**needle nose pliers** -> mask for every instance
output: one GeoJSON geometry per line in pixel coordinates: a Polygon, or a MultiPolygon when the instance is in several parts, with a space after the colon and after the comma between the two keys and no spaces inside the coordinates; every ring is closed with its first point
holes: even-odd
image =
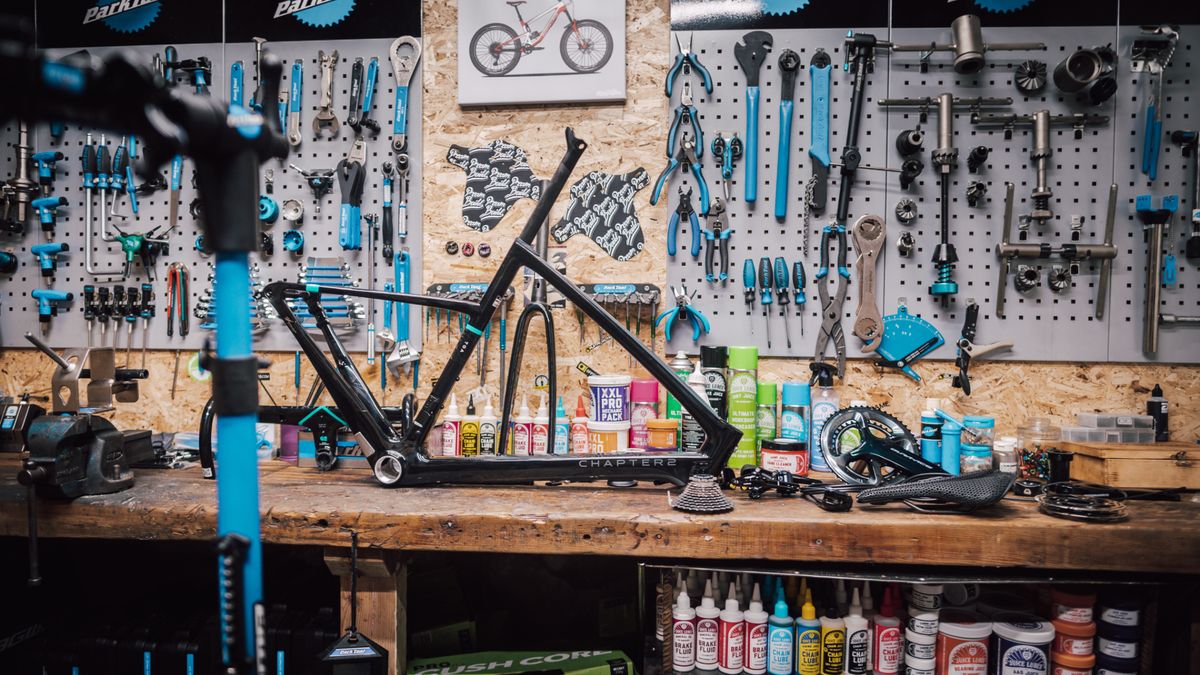
{"type": "Polygon", "coordinates": [[[677,152],[668,161],[667,165],[657,178],[655,186],[650,202],[653,205],[657,204],[667,180],[674,169],[683,165],[689,167],[699,185],[702,214],[707,214],[709,210],[709,193],[707,185],[703,177],[702,168],[697,156],[695,143],[689,132],[683,132],[682,141],[677,152]]]}
{"type": "Polygon", "coordinates": [[[667,143],[666,156],[670,157],[675,154],[676,140],[680,129],[685,123],[689,125],[696,139],[697,145],[697,156],[702,157],[704,148],[703,133],[699,123],[699,118],[697,110],[694,105],[690,81],[685,81],[683,87],[680,99],[680,103],[675,109],[673,119],[669,128],[667,143]]]}
{"type": "Polygon", "coordinates": [[[678,52],[672,66],[668,72],[665,87],[665,92],[668,97],[672,96],[674,82],[681,72],[686,76],[690,74],[690,70],[694,68],[701,78],[704,89],[709,95],[714,91],[711,76],[705,67],[701,65],[697,57],[692,51],[692,34],[689,34],[688,45],[685,49],[677,33],[675,37],[678,52]]]}
{"type": "Polygon", "coordinates": [[[675,299],[675,306],[657,316],[654,323],[656,327],[665,320],[664,334],[668,344],[671,339],[672,326],[676,320],[689,321],[693,331],[692,340],[697,343],[702,335],[711,331],[711,325],[709,321],[701,311],[691,306],[690,297],[685,286],[678,287],[672,286],[671,291],[675,299]]]}
{"type": "Polygon", "coordinates": [[[667,251],[670,256],[676,256],[678,229],[681,222],[686,218],[689,223],[691,238],[691,245],[690,252],[693,257],[699,256],[701,235],[699,221],[691,202],[693,190],[690,186],[685,193],[682,187],[678,187],[679,203],[670,219],[668,228],[667,251]]]}

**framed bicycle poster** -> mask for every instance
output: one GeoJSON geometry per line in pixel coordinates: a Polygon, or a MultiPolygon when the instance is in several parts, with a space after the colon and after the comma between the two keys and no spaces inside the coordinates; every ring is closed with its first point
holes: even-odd
{"type": "Polygon", "coordinates": [[[625,36],[626,8],[623,0],[458,0],[458,43],[459,104],[465,106],[512,104],[597,102],[623,101],[626,95],[625,62],[625,36]]]}

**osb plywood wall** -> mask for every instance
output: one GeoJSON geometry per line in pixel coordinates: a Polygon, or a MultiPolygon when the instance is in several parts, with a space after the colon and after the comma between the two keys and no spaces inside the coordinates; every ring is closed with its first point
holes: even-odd
{"type": "MultiPolygon", "coordinates": [[[[661,168],[663,140],[669,111],[660,87],[669,64],[667,0],[627,0],[627,104],[614,105],[463,110],[457,104],[456,3],[443,0],[424,4],[425,183],[422,187],[425,207],[424,282],[486,281],[532,209],[532,202],[522,201],[494,231],[480,235],[459,222],[464,173],[444,160],[450,144],[473,146],[503,137],[528,151],[531,165],[540,175],[550,175],[563,151],[563,127],[570,125],[591,144],[575,174],[597,169],[620,174],[642,165],[654,178],[661,168]],[[444,245],[449,241],[491,244],[495,252],[488,260],[445,253],[444,245]]],[[[968,399],[950,386],[951,362],[926,360],[920,367],[926,382],[918,386],[897,372],[881,373],[864,360],[850,363],[841,397],[884,405],[914,425],[927,397],[945,398],[951,411],[996,415],[1000,432],[1011,431],[1026,418],[1044,415],[1067,423],[1076,411],[1142,410],[1151,386],[1160,382],[1172,403],[1172,437],[1191,440],[1200,436],[1200,367],[980,362],[971,369],[976,394],[968,399]]],[[[665,231],[669,206],[650,207],[648,188],[638,194],[637,209],[646,237],[646,250],[632,261],[619,263],[604,255],[592,241],[578,236],[566,243],[568,274],[578,282],[641,281],[664,285],[665,231]]],[[[170,398],[173,352],[154,352],[147,360],[154,377],[143,383],[142,401],[124,406],[113,417],[121,427],[169,430],[193,429],[210,387],[190,379],[181,363],[176,398],[170,398]]],[[[588,354],[581,347],[574,311],[556,312],[559,386],[568,402],[586,387],[575,365],[581,360],[609,373],[624,371],[627,358],[610,344],[588,354]]],[[[47,393],[52,367],[45,358],[26,350],[8,350],[0,360],[0,384],[5,392],[47,393]]],[[[444,330],[440,340],[433,332],[426,338],[419,389],[424,393],[449,354],[452,338],[444,330]]],[[[279,403],[294,402],[292,355],[275,355],[267,388],[279,403]]],[[[760,365],[760,375],[769,380],[808,379],[807,361],[767,360],[760,365]]],[[[360,363],[366,377],[386,404],[395,404],[411,387],[411,381],[391,382],[388,391],[379,393],[377,367],[360,363]]],[[[542,331],[535,321],[524,373],[543,372],[542,331]]],[[[456,389],[461,402],[479,382],[473,363],[456,389]]],[[[497,341],[492,339],[487,388],[494,397],[497,380],[497,341]]],[[[301,398],[312,381],[312,369],[304,365],[301,398]]],[[[594,324],[586,327],[588,343],[597,339],[594,324]]],[[[522,304],[518,300],[510,316],[510,331],[522,304]]],[[[521,391],[532,391],[527,377],[521,391]]],[[[644,320],[642,337],[650,339],[644,320]]]]}

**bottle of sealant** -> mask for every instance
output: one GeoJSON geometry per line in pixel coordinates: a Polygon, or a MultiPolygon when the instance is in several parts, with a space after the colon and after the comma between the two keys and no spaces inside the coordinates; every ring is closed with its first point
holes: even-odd
{"type": "Polygon", "coordinates": [[[488,398],[485,403],[483,415],[479,418],[479,450],[481,455],[493,455],[497,454],[498,425],[498,419],[495,414],[490,398],[488,398]]]}
{"type": "Polygon", "coordinates": [[[696,611],[691,608],[690,599],[685,588],[678,596],[672,613],[673,623],[673,638],[672,645],[673,667],[676,672],[691,672],[696,666],[696,611]]]}
{"type": "Polygon", "coordinates": [[[713,594],[713,583],[710,579],[705,581],[705,587],[700,606],[696,610],[697,619],[696,632],[696,666],[699,671],[716,671],[719,663],[719,619],[720,611],[715,604],[713,594]]]}
{"type": "Polygon", "coordinates": [[[838,615],[836,606],[831,606],[826,609],[825,615],[820,619],[821,631],[821,675],[844,675],[846,630],[844,621],[838,615]]]}
{"type": "Polygon", "coordinates": [[[461,455],[466,456],[477,456],[480,452],[480,419],[476,412],[473,396],[469,395],[466,414],[462,419],[460,428],[461,444],[461,455]]]}
{"type": "Polygon", "coordinates": [[[817,618],[810,590],[804,590],[803,595],[803,604],[801,610],[801,616],[796,621],[795,675],[821,675],[821,622],[817,618]]]}
{"type": "Polygon", "coordinates": [[[538,407],[532,424],[530,441],[531,447],[531,454],[536,455],[545,455],[549,453],[548,443],[550,423],[547,396],[543,395],[542,399],[538,407]]]}
{"type": "Polygon", "coordinates": [[[816,391],[812,393],[812,405],[811,412],[812,416],[810,450],[810,465],[813,471],[824,472],[830,472],[830,467],[826,461],[820,441],[822,432],[826,421],[835,414],[839,407],[840,398],[833,386],[833,376],[836,370],[831,364],[814,363],[810,366],[814,371],[814,382],[817,386],[816,391]]]}
{"type": "Polygon", "coordinates": [[[452,393],[447,413],[443,421],[442,436],[442,456],[458,456],[460,452],[461,417],[457,405],[456,395],[452,393]]]}
{"type": "Polygon", "coordinates": [[[533,419],[528,406],[528,397],[524,396],[518,414],[513,421],[512,439],[512,456],[527,456],[531,454],[532,446],[533,419]]]}
{"type": "Polygon", "coordinates": [[[781,388],[782,408],[780,419],[780,437],[787,439],[808,442],[809,411],[811,402],[811,389],[809,383],[799,382],[785,382],[781,388]]]}
{"type": "Polygon", "coordinates": [[[589,454],[588,426],[589,414],[581,394],[577,401],[577,406],[574,417],[570,421],[569,437],[570,441],[570,453],[575,454],[589,454]]]}
{"type": "Polygon", "coordinates": [[[767,669],[768,651],[768,614],[763,608],[759,584],[755,583],[753,589],[749,606],[745,613],[745,655],[744,672],[750,675],[764,675],[767,669]]]}
{"type": "Polygon", "coordinates": [[[705,379],[705,388],[709,404],[720,417],[725,418],[727,411],[727,376],[726,372],[727,358],[727,351],[725,347],[717,346],[701,346],[700,351],[701,372],[705,379]]]}
{"type": "Polygon", "coordinates": [[[729,370],[727,405],[728,409],[727,421],[742,432],[742,436],[727,464],[736,473],[746,464],[757,464],[756,440],[757,374],[758,349],[752,346],[735,346],[728,348],[729,370]]]}
{"type": "Polygon", "coordinates": [[[771,675],[792,675],[794,648],[794,623],[789,614],[786,598],[783,593],[777,593],[773,614],[769,617],[767,672],[771,675]]]}
{"type": "Polygon", "coordinates": [[[870,646],[867,621],[863,616],[859,590],[855,588],[853,592],[852,599],[845,621],[845,650],[846,654],[845,671],[848,675],[868,675],[868,657],[870,646]]]}
{"type": "Polygon", "coordinates": [[[756,452],[761,458],[761,443],[765,440],[773,440],[778,437],[776,407],[778,396],[778,385],[775,383],[761,382],[757,383],[756,398],[756,452]]]}
{"type": "Polygon", "coordinates": [[[556,403],[556,408],[554,424],[555,435],[554,446],[552,450],[554,455],[564,455],[568,454],[569,445],[570,425],[571,420],[566,415],[563,404],[563,398],[559,396],[556,403]]]}
{"type": "Polygon", "coordinates": [[[737,591],[735,583],[731,580],[725,602],[725,608],[720,612],[718,628],[718,650],[719,656],[718,667],[720,671],[726,675],[741,675],[744,669],[745,653],[745,633],[746,627],[744,613],[740,610],[738,601],[736,597],[737,591]]]}
{"type": "MultiPolygon", "coordinates": [[[[686,409],[681,409],[681,449],[685,452],[699,452],[704,442],[706,435],[700,424],[686,409]]],[[[695,370],[688,376],[687,384],[701,399],[707,403],[706,388],[706,381],[704,376],[699,370],[695,370]]]]}

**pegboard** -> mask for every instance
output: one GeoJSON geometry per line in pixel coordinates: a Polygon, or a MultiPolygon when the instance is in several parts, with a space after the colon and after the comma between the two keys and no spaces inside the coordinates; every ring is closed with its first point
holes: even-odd
{"type": "MultiPolygon", "coordinates": [[[[986,68],[975,77],[955,74],[950,53],[936,52],[922,74],[919,53],[877,49],[875,72],[868,77],[859,143],[864,158],[851,197],[848,227],[862,214],[880,214],[887,221],[887,240],[877,272],[877,293],[883,315],[893,314],[902,298],[909,310],[934,324],[947,342],[928,358],[953,360],[968,298],[981,306],[978,344],[1011,338],[1016,349],[989,358],[1029,360],[1142,361],[1141,336],[1147,248],[1132,204],[1137,193],[1181,194],[1182,205],[1172,235],[1176,243],[1179,285],[1162,290],[1164,311],[1200,315],[1200,270],[1182,254],[1190,230],[1187,168],[1177,148],[1164,138],[1158,180],[1152,185],[1139,173],[1145,89],[1129,68],[1129,46],[1136,28],[1098,27],[1040,28],[988,27],[985,20],[984,38],[992,42],[1045,42],[1046,52],[988,52],[986,68]],[[946,91],[962,97],[1012,97],[1014,105],[989,111],[1028,114],[1047,108],[1054,115],[1080,112],[1110,116],[1107,126],[1087,126],[1078,141],[1070,127],[1052,127],[1048,178],[1055,217],[1043,226],[1031,225],[1026,242],[1072,243],[1071,216],[1082,217],[1078,243],[1103,243],[1109,184],[1119,184],[1114,240],[1118,250],[1104,319],[1093,318],[1100,264],[1083,262],[1066,292],[1053,292],[1046,284],[1048,270],[1063,260],[1019,261],[1040,268],[1040,285],[1029,293],[1017,293],[1008,277],[1006,320],[993,316],[999,262],[994,252],[1003,231],[1005,181],[1015,183],[1013,242],[1019,241],[1017,215],[1029,212],[1035,173],[1030,154],[1032,130],[1018,126],[1007,141],[1002,128],[973,126],[969,111],[956,112],[953,127],[960,162],[951,175],[950,238],[960,257],[953,276],[960,290],[944,308],[928,289],[936,274],[930,260],[940,232],[939,180],[928,155],[937,144],[937,106],[920,126],[927,134],[920,158],[926,168],[911,188],[901,190],[896,172],[903,160],[895,149],[896,135],[917,125],[920,112],[912,108],[883,109],[878,99],[935,97],[946,91]],[[1040,97],[1022,97],[1012,85],[1012,68],[1025,59],[1043,60],[1050,70],[1073,50],[1111,44],[1118,49],[1118,93],[1101,106],[1084,106],[1050,84],[1040,97]],[[894,206],[904,196],[917,202],[919,216],[910,226],[899,224],[894,206]],[[977,174],[968,172],[966,154],[976,145],[988,145],[993,152],[977,174]],[[987,195],[977,207],[969,207],[964,190],[975,180],[986,183],[987,195]],[[905,230],[912,234],[917,244],[909,257],[900,257],[895,243],[905,230]]],[[[742,198],[742,164],[735,165],[729,212],[731,230],[729,279],[724,285],[705,282],[703,254],[694,260],[687,251],[688,223],[681,223],[679,252],[667,261],[669,283],[688,286],[696,306],[712,319],[713,331],[698,344],[755,344],[763,355],[812,357],[820,325],[820,308],[813,277],[818,263],[820,229],[837,209],[838,167],[832,167],[825,215],[811,219],[807,252],[803,245],[803,196],[812,165],[807,153],[810,119],[808,63],[818,46],[832,57],[830,142],[832,162],[838,162],[850,107],[851,75],[842,69],[844,30],[771,29],[774,45],[760,72],[759,181],[757,204],[747,205],[742,198]],[[743,260],[782,256],[789,262],[804,260],[808,278],[803,337],[794,303],[787,308],[793,348],[787,349],[778,306],[772,306],[771,348],[767,348],[761,303],[747,310],[741,278],[743,260]],[[779,87],[778,56],[785,47],[801,54],[795,94],[788,215],[782,223],[773,218],[779,87]]],[[[714,93],[707,97],[693,74],[692,89],[707,144],[718,129],[745,135],[744,80],[731,49],[748,30],[682,31],[714,78],[714,93]]],[[[1200,27],[1184,26],[1174,61],[1167,71],[1165,132],[1197,125],[1187,114],[1197,76],[1193,45],[1200,44],[1200,27]]],[[[1200,361],[1200,334],[1194,327],[1163,328],[1157,360],[1200,361]]],[[[854,28],[900,44],[950,41],[949,28],[854,28]]],[[[856,253],[849,235],[851,281],[843,309],[847,356],[861,356],[861,341],[851,333],[858,299],[856,253]]],[[[713,195],[721,193],[719,165],[706,147],[703,173],[713,195]]],[[[662,194],[674,210],[678,184],[686,188],[695,180],[675,174],[662,194]]],[[[670,350],[696,351],[689,336],[676,335],[670,350]]],[[[670,111],[678,104],[681,87],[677,85],[670,111]]]]}
{"type": "MultiPolygon", "coordinates": [[[[293,59],[303,59],[304,86],[301,119],[302,143],[284,161],[268,160],[260,172],[260,190],[266,191],[265,172],[273,171],[273,198],[280,206],[288,199],[300,200],[305,210],[299,229],[305,237],[303,254],[295,255],[282,249],[282,235],[291,225],[281,218],[262,228],[274,238],[274,255],[252,254],[262,286],[274,281],[299,281],[301,263],[308,257],[339,257],[350,265],[349,276],[367,288],[370,264],[374,266],[375,288],[393,280],[395,267],[384,263],[377,244],[374,261],[369,260],[367,215],[382,213],[382,162],[396,163],[390,146],[395,97],[395,81],[388,52],[392,38],[312,42],[270,41],[266,47],[283,61],[282,91],[289,90],[293,59]],[[333,168],[351,147],[355,135],[345,123],[350,103],[351,68],[356,57],[379,59],[378,77],[371,116],[382,128],[377,136],[363,129],[367,146],[366,175],[362,201],[362,250],[343,250],[337,241],[341,195],[337,183],[323,199],[318,217],[311,189],[288,163],[307,169],[333,168]],[[317,51],[338,51],[339,60],[335,70],[333,108],[340,122],[339,135],[314,135],[311,122],[320,103],[321,75],[317,51]]],[[[60,149],[67,158],[58,163],[53,194],[65,197],[69,205],[60,209],[54,240],[70,242],[71,250],[61,259],[51,287],[75,293],[74,302],[53,319],[48,341],[55,348],[86,344],[82,291],[85,284],[100,286],[154,284],[156,314],[150,321],[149,349],[198,349],[211,334],[193,312],[188,338],[166,337],[166,269],[171,262],[182,262],[191,269],[191,310],[209,285],[214,257],[195,250],[195,243],[203,228],[188,210],[197,193],[192,182],[194,164],[185,157],[177,229],[170,237],[169,252],[159,258],[152,282],[136,260],[129,280],[119,280],[124,258],[118,242],[102,242],[98,222],[94,223],[93,268],[118,272],[117,280],[86,274],[83,247],[84,217],[83,190],[80,184],[80,158],[87,129],[68,124],[60,141],[52,143],[47,126],[37,127],[33,150],[60,149]]],[[[0,233],[0,246],[18,255],[20,267],[0,285],[0,299],[5,319],[3,337],[5,346],[24,346],[23,332],[38,330],[37,304],[28,293],[43,285],[36,259],[27,250],[44,239],[35,216],[29,217],[24,238],[0,233]]],[[[422,103],[421,68],[419,63],[409,92],[408,151],[410,158],[407,245],[396,237],[396,251],[407,250],[412,257],[410,285],[421,287],[421,248],[422,103]]],[[[212,62],[211,95],[228,100],[231,64],[240,59],[244,68],[244,100],[248,103],[255,88],[253,43],[176,45],[181,59],[208,56],[212,62]]],[[[127,233],[143,232],[168,221],[169,191],[163,190],[139,197],[140,214],[120,223],[127,233]]],[[[277,317],[266,330],[255,334],[255,350],[296,350],[295,340],[277,317]]],[[[367,336],[365,318],[353,332],[338,331],[347,350],[365,351],[367,336]]],[[[16,123],[4,129],[7,150],[2,161],[9,176],[15,163],[16,123]]],[[[410,342],[420,346],[419,313],[410,313],[410,342]]],[[[161,54],[165,45],[125,47],[148,55],[161,54]]],[[[142,348],[140,318],[134,331],[134,350],[142,348]]],[[[376,328],[382,327],[382,302],[374,306],[376,328]]],[[[111,156],[121,139],[109,133],[107,139],[111,156]]],[[[93,55],[104,56],[115,48],[90,48],[93,55]]],[[[131,212],[123,194],[118,209],[128,216],[131,212]]],[[[93,218],[98,220],[99,197],[93,198],[93,218]]],[[[73,50],[51,50],[50,56],[60,56],[73,50]]],[[[127,338],[122,334],[119,345],[123,349],[127,338]]],[[[99,326],[93,336],[99,346],[99,326]]],[[[161,171],[168,179],[169,165],[161,171]]],[[[107,334],[112,340],[112,321],[107,334]]]]}

